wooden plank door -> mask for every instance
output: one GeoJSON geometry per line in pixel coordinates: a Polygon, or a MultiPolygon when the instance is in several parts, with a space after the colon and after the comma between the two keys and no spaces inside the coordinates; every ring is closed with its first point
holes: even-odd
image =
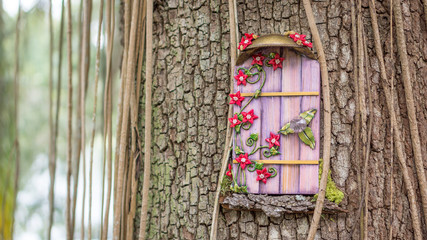
{"type": "MultiPolygon", "coordinates": [[[[286,93],[291,92],[319,92],[318,96],[262,96],[251,101],[244,111],[247,112],[253,109],[258,117],[248,131],[242,129],[240,136],[233,134],[233,149],[237,146],[247,152],[251,149],[245,144],[251,133],[258,133],[259,137],[255,144],[259,146],[267,144],[265,139],[270,137],[270,132],[276,134],[281,127],[294,118],[298,117],[300,113],[314,108],[320,111],[320,70],[318,61],[300,55],[288,48],[265,48],[260,51],[264,56],[272,52],[278,53],[285,58],[282,69],[274,71],[272,67],[263,66],[266,74],[266,81],[261,93],[282,92],[286,93]]],[[[257,176],[256,171],[252,172],[245,168],[245,178],[237,178],[238,185],[246,185],[249,193],[272,194],[315,194],[318,190],[318,165],[294,164],[265,164],[264,167],[268,168],[273,167],[277,169],[277,177],[267,179],[267,185],[256,180],[257,176]]],[[[294,162],[298,160],[319,160],[320,113],[318,111],[310,124],[316,141],[316,146],[314,150],[306,145],[299,139],[298,134],[280,135],[280,142],[279,155],[268,157],[264,157],[262,149],[250,156],[249,160],[275,160],[294,162]]],[[[254,93],[261,85],[262,80],[257,83],[237,86],[237,81],[234,82],[234,92],[249,93],[254,93]]],[[[251,67],[252,58],[248,58],[242,65],[236,67],[235,76],[241,66],[247,69],[251,67]]],[[[233,174],[237,175],[239,164],[233,164],[233,174]]],[[[234,104],[234,112],[238,114],[242,108],[234,104]]],[[[246,96],[241,105],[243,108],[250,98],[246,96]]],[[[233,151],[233,159],[239,156],[233,151]]]]}

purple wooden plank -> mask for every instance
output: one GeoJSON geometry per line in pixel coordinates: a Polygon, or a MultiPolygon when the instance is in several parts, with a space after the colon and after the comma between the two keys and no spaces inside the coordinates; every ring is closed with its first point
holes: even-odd
{"type": "MultiPolygon", "coordinates": [[[[284,49],[286,53],[282,75],[282,92],[296,92],[301,91],[301,56],[289,49],[284,49]]],[[[299,173],[300,169],[298,165],[281,165],[282,175],[281,179],[282,181],[281,194],[297,194],[299,190],[299,173]]],[[[291,134],[286,136],[281,135],[281,146],[282,159],[287,160],[300,160],[300,148],[298,136],[295,134],[291,134]]],[[[281,110],[282,114],[281,119],[281,126],[283,126],[291,120],[299,115],[301,111],[300,105],[301,97],[281,97],[281,101],[282,105],[281,110]]]]}
{"type": "MultiPolygon", "coordinates": [[[[281,113],[280,109],[281,101],[279,97],[261,97],[261,103],[262,107],[261,120],[262,128],[260,136],[261,144],[264,145],[268,145],[265,139],[270,137],[270,132],[275,133],[275,135],[280,128],[280,121],[281,113]]],[[[282,80],[281,82],[282,72],[280,68],[279,68],[274,71],[272,67],[263,67],[266,73],[267,79],[265,84],[261,92],[282,92],[282,80]]],[[[267,164],[263,166],[267,168],[273,167],[277,169],[277,176],[273,178],[269,178],[266,184],[260,182],[260,193],[276,194],[280,194],[281,172],[280,165],[267,165],[267,164]]],[[[263,51],[264,54],[268,54],[272,52],[279,53],[280,55],[281,48],[268,48],[263,51]]],[[[267,158],[265,158],[261,152],[260,156],[262,160],[263,159],[276,160],[280,160],[282,156],[278,155],[267,158]]],[[[260,149],[263,151],[266,149],[260,149]]]]}
{"type": "MultiPolygon", "coordinates": [[[[303,96],[301,102],[302,111],[305,111],[314,108],[318,110],[314,118],[309,125],[313,132],[316,143],[314,150],[300,141],[301,156],[301,160],[319,160],[320,138],[320,96],[303,96]]],[[[302,72],[304,73],[302,79],[302,91],[320,91],[320,73],[319,62],[303,57],[302,72]]],[[[300,188],[299,190],[301,194],[314,194],[318,192],[318,165],[300,165],[300,188]]]]}
{"type": "MultiPolygon", "coordinates": [[[[240,140],[240,135],[235,133],[234,128],[233,130],[233,160],[237,158],[237,157],[234,150],[236,146],[238,146],[242,149],[245,149],[244,146],[242,147],[239,138],[240,140]]],[[[233,79],[234,83],[234,92],[235,94],[238,90],[242,93],[247,92],[247,88],[252,84],[248,84],[245,86],[241,84],[238,87],[237,82],[237,81],[233,79]]],[[[233,172],[234,176],[237,176],[237,180],[238,184],[242,185],[241,178],[241,177],[237,175],[238,171],[241,167],[240,168],[240,164],[233,164],[233,172]]],[[[238,68],[240,67],[249,68],[251,65],[251,60],[247,59],[242,65],[238,66],[236,66],[234,74],[235,75],[239,74],[238,68]]],[[[239,113],[241,109],[242,108],[235,104],[233,108],[233,117],[235,113],[239,113]]],[[[241,104],[242,107],[247,103],[249,98],[245,97],[244,101],[241,104]]],[[[245,130],[242,130],[242,134],[244,134],[245,130]]]]}
{"type": "MultiPolygon", "coordinates": [[[[247,130],[242,129],[241,133],[243,144],[243,148],[242,148],[245,152],[249,154],[254,146],[250,147],[246,145],[246,141],[250,136],[251,133],[259,133],[261,128],[261,120],[260,116],[261,112],[261,108],[260,99],[253,99],[247,107],[242,112],[248,112],[253,109],[256,116],[258,116],[258,119],[255,119],[251,127],[247,130]]],[[[245,171],[246,179],[246,183],[247,189],[249,193],[259,193],[259,182],[255,180],[257,176],[256,171],[250,172],[246,167],[245,171]]],[[[253,84],[247,83],[247,85],[241,88],[241,93],[254,93],[259,88],[262,81],[262,75],[261,78],[257,83],[253,84]]],[[[250,156],[249,157],[250,160],[255,160],[259,159],[259,152],[257,152],[250,156]]],[[[245,63],[245,67],[251,67],[252,58],[250,57],[245,63]]],[[[250,97],[245,97],[244,104],[243,102],[242,107],[252,98],[250,97]]],[[[248,78],[250,81],[254,81],[258,78],[256,74],[254,77],[248,78]]],[[[256,144],[259,147],[260,140],[259,138],[256,144]]],[[[257,72],[256,70],[252,70],[253,73],[257,72]]]]}

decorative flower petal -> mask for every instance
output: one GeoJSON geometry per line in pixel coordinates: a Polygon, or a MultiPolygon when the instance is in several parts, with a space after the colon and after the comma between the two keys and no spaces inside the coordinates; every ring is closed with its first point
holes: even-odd
{"type": "Polygon", "coordinates": [[[242,122],[238,119],[238,115],[236,113],[233,118],[229,118],[230,123],[231,123],[230,127],[232,127],[232,128],[240,124],[242,122]]]}
{"type": "Polygon", "coordinates": [[[249,160],[248,155],[247,153],[244,154],[240,154],[235,160],[239,163],[240,163],[241,168],[244,169],[245,169],[246,165],[249,165],[253,163],[249,160]]]}
{"type": "Polygon", "coordinates": [[[235,104],[239,106],[241,106],[242,101],[246,98],[242,96],[241,95],[240,91],[239,91],[234,94],[229,94],[229,95],[231,99],[229,103],[230,104],[235,104]]]}
{"type": "Polygon", "coordinates": [[[269,143],[269,147],[270,149],[275,146],[281,147],[280,146],[280,135],[275,135],[275,134],[271,132],[270,134],[270,138],[264,139],[269,143]]]}
{"type": "Polygon", "coordinates": [[[242,70],[239,70],[239,74],[235,76],[234,77],[236,81],[237,79],[237,85],[244,84],[242,85],[246,86],[246,79],[248,78],[248,74],[247,76],[242,70]]]}
{"type": "Polygon", "coordinates": [[[243,123],[247,122],[251,122],[249,123],[253,124],[253,121],[259,117],[254,114],[254,110],[253,109],[248,112],[243,112],[241,113],[243,117],[242,123],[243,121],[243,123]]]}
{"type": "Polygon", "coordinates": [[[282,59],[278,53],[275,53],[274,59],[273,57],[268,63],[272,65],[274,70],[276,70],[278,68],[282,68],[282,63],[284,59],[283,57],[282,59]]]}
{"type": "Polygon", "coordinates": [[[229,169],[230,170],[226,172],[226,175],[230,177],[231,179],[232,177],[232,171],[231,173],[232,167],[230,163],[228,167],[229,169]]]}
{"type": "Polygon", "coordinates": [[[263,62],[265,58],[261,53],[258,53],[258,54],[251,56],[253,57],[253,61],[252,61],[251,65],[255,65],[256,64],[262,66],[263,64],[263,62]]]}

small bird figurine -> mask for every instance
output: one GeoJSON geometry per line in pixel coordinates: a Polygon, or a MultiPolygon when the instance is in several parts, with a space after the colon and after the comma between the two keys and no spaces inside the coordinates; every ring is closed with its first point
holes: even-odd
{"type": "Polygon", "coordinates": [[[287,135],[293,133],[298,133],[298,135],[302,142],[303,142],[311,148],[314,149],[315,147],[315,141],[313,133],[310,127],[308,127],[309,124],[314,117],[317,111],[316,109],[312,109],[302,113],[296,118],[293,119],[289,122],[284,125],[279,131],[280,134],[287,135]]]}

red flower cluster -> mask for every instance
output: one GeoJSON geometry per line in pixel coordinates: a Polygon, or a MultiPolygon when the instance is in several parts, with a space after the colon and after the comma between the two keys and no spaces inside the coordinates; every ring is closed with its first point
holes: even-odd
{"type": "Polygon", "coordinates": [[[267,168],[265,168],[261,170],[256,170],[256,171],[258,175],[256,180],[258,181],[262,181],[265,185],[267,181],[267,180],[271,175],[267,170],[267,168]]]}
{"type": "Polygon", "coordinates": [[[278,68],[282,68],[282,63],[284,59],[283,57],[282,59],[278,53],[275,53],[275,57],[271,59],[268,63],[272,65],[274,70],[276,70],[278,68]]]}
{"type": "Polygon", "coordinates": [[[241,164],[240,165],[242,169],[245,169],[246,165],[249,165],[253,163],[248,159],[248,154],[246,153],[244,154],[240,154],[239,157],[236,158],[236,161],[241,164]]]}
{"type": "Polygon", "coordinates": [[[226,175],[231,178],[232,178],[232,174],[231,169],[232,171],[232,166],[230,163],[228,166],[229,171],[226,172],[226,175]]]}
{"type": "Polygon", "coordinates": [[[293,39],[298,45],[302,45],[306,46],[310,48],[312,48],[312,43],[308,41],[305,39],[306,35],[301,34],[291,31],[286,33],[285,34],[285,35],[289,35],[289,37],[293,39]]]}
{"type": "Polygon", "coordinates": [[[253,109],[251,110],[250,111],[246,113],[247,112],[242,112],[243,118],[242,122],[244,123],[247,122],[251,122],[249,123],[253,124],[253,121],[259,117],[254,114],[254,110],[253,109]]]}
{"type": "Polygon", "coordinates": [[[245,37],[242,37],[241,42],[240,41],[238,49],[242,51],[248,47],[248,46],[252,44],[252,40],[256,39],[258,37],[257,35],[245,33],[245,37]]]}
{"type": "Polygon", "coordinates": [[[240,124],[242,122],[238,119],[238,115],[236,113],[233,118],[229,118],[230,123],[231,123],[230,127],[232,127],[232,128],[240,124]]]}
{"type": "Polygon", "coordinates": [[[263,64],[263,62],[265,58],[261,53],[259,53],[257,54],[252,56],[253,58],[253,60],[251,64],[252,65],[256,64],[262,66],[263,64]]]}
{"type": "Polygon", "coordinates": [[[241,97],[240,91],[239,91],[234,94],[229,94],[229,95],[231,99],[229,103],[230,104],[238,104],[236,105],[241,106],[242,101],[246,98],[242,96],[241,97]]]}
{"type": "Polygon", "coordinates": [[[244,74],[245,73],[241,70],[239,70],[239,74],[235,76],[234,77],[236,81],[237,79],[237,85],[244,84],[242,85],[246,86],[246,80],[248,77],[248,75],[244,74]]]}
{"type": "Polygon", "coordinates": [[[278,134],[276,135],[271,132],[270,133],[270,138],[264,139],[269,143],[269,147],[270,149],[275,146],[281,147],[280,146],[280,141],[279,143],[280,135],[278,134]]]}

